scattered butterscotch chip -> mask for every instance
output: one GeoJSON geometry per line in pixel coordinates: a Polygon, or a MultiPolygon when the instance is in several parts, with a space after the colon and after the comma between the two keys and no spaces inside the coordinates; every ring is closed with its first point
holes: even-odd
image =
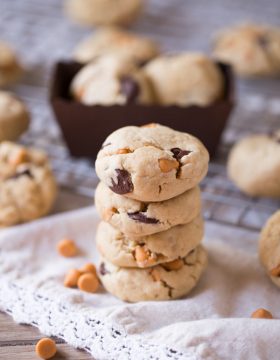
{"type": "Polygon", "coordinates": [[[61,255],[65,257],[73,257],[77,255],[78,253],[78,249],[74,241],[69,239],[63,239],[57,243],[57,250],[59,253],[61,255]]]}
{"type": "Polygon", "coordinates": [[[270,275],[276,277],[280,276],[280,265],[279,265],[274,268],[270,270],[270,275]]]}
{"type": "Polygon", "coordinates": [[[91,263],[86,263],[84,266],[79,269],[80,273],[83,274],[87,273],[91,273],[97,276],[97,273],[95,265],[91,263]]]}
{"type": "Polygon", "coordinates": [[[179,162],[177,160],[163,159],[159,159],[158,162],[159,162],[159,166],[162,172],[166,173],[169,172],[174,169],[178,169],[179,167],[179,162]]]}
{"type": "Polygon", "coordinates": [[[64,282],[64,286],[69,287],[77,287],[79,277],[81,276],[82,272],[76,269],[71,269],[67,274],[65,277],[64,282]]]}
{"type": "Polygon", "coordinates": [[[252,313],[251,318],[258,318],[269,319],[273,319],[273,318],[272,314],[268,311],[264,309],[260,308],[261,309],[258,309],[254,312],[252,313]]]}
{"type": "Polygon", "coordinates": [[[35,350],[37,355],[41,358],[44,359],[50,359],[57,353],[56,344],[52,339],[48,338],[43,338],[37,342],[35,350]]]}
{"type": "Polygon", "coordinates": [[[176,259],[176,260],[162,264],[162,265],[166,270],[173,271],[173,270],[175,271],[181,269],[184,265],[184,263],[182,259],[176,259]]]}
{"type": "Polygon", "coordinates": [[[96,292],[99,286],[99,281],[96,275],[95,275],[91,273],[85,273],[80,276],[78,280],[78,288],[83,291],[92,293],[96,292]]]}

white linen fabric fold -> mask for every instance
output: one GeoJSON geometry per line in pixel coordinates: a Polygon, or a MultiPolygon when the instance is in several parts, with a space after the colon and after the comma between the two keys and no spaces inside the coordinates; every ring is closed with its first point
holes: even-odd
{"type": "Polygon", "coordinates": [[[95,234],[98,218],[94,207],[57,215],[9,229],[0,231],[0,309],[10,314],[16,322],[30,324],[38,327],[42,333],[60,337],[73,346],[85,349],[96,359],[116,360],[137,359],[250,359],[279,359],[280,347],[279,337],[280,331],[280,320],[251,319],[250,314],[259,307],[264,307],[271,311],[275,318],[280,317],[279,299],[280,291],[269,281],[257,259],[257,234],[208,223],[206,227],[207,236],[205,243],[209,253],[209,265],[197,287],[186,297],[177,301],[155,302],[145,302],[134,304],[124,303],[102,290],[96,294],[84,293],[78,290],[63,287],[63,277],[69,268],[82,266],[87,260],[97,263],[98,257],[95,245],[95,234]],[[56,244],[63,236],[75,239],[82,251],[82,255],[72,259],[60,257],[56,251],[56,244]]]}

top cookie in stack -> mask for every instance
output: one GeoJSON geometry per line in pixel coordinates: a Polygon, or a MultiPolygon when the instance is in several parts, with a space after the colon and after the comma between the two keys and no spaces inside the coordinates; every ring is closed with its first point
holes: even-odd
{"type": "Polygon", "coordinates": [[[166,200],[181,194],[197,185],[206,175],[208,168],[209,155],[202,143],[196,138],[186,133],[178,132],[167,127],[156,124],[150,124],[142,127],[130,126],[118,130],[111,134],[106,140],[97,156],[96,165],[96,171],[99,178],[114,192],[136,200],[143,201],[154,202],[166,200]]]}
{"type": "Polygon", "coordinates": [[[102,220],[97,231],[97,245],[103,259],[100,268],[100,277],[106,289],[123,300],[132,302],[146,300],[164,300],[178,298],[189,292],[197,283],[207,263],[207,255],[201,244],[204,232],[204,225],[201,216],[201,202],[198,184],[206,174],[209,160],[208,152],[200,141],[189,134],[181,133],[157,124],[151,124],[143,127],[130,126],[117,130],[106,139],[98,155],[96,163],[96,171],[102,181],[97,188],[95,196],[95,203],[102,220]]]}

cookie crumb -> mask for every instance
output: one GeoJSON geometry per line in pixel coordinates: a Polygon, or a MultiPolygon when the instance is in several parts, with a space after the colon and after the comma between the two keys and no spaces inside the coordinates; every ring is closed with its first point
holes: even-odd
{"type": "Polygon", "coordinates": [[[60,255],[66,257],[73,257],[77,255],[78,253],[78,249],[74,241],[69,239],[63,239],[57,243],[57,250],[60,255]]]}
{"type": "Polygon", "coordinates": [[[99,286],[99,281],[96,275],[95,275],[91,273],[87,273],[81,275],[78,280],[78,288],[83,291],[91,293],[95,293],[97,290],[99,286]]]}
{"type": "Polygon", "coordinates": [[[272,314],[268,311],[262,308],[258,309],[254,312],[252,313],[251,318],[256,318],[269,319],[273,319],[273,318],[272,314]]]}
{"type": "Polygon", "coordinates": [[[44,359],[50,359],[56,354],[57,350],[55,341],[49,338],[43,338],[37,342],[35,350],[37,355],[41,358],[44,359]]]}

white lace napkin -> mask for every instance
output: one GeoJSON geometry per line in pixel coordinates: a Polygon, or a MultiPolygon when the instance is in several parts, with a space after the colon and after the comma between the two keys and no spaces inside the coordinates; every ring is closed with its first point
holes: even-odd
{"type": "Polygon", "coordinates": [[[273,286],[265,275],[257,260],[257,234],[248,234],[228,228],[222,228],[208,223],[206,246],[209,251],[209,267],[195,290],[184,299],[164,302],[146,302],[134,304],[125,303],[104,292],[89,294],[73,289],[64,288],[62,284],[64,275],[69,268],[82,266],[88,260],[98,262],[94,239],[98,218],[94,208],[89,208],[54,216],[35,222],[0,231],[0,310],[7,311],[17,322],[36,325],[44,334],[58,336],[73,346],[84,349],[91,353],[95,359],[117,360],[158,359],[267,359],[271,360],[280,358],[280,320],[249,319],[250,314],[260,306],[270,310],[276,318],[280,316],[279,300],[280,290],[273,286]],[[56,254],[55,245],[60,238],[66,236],[75,239],[84,252],[84,256],[73,259],[65,259],[56,254]]]}

